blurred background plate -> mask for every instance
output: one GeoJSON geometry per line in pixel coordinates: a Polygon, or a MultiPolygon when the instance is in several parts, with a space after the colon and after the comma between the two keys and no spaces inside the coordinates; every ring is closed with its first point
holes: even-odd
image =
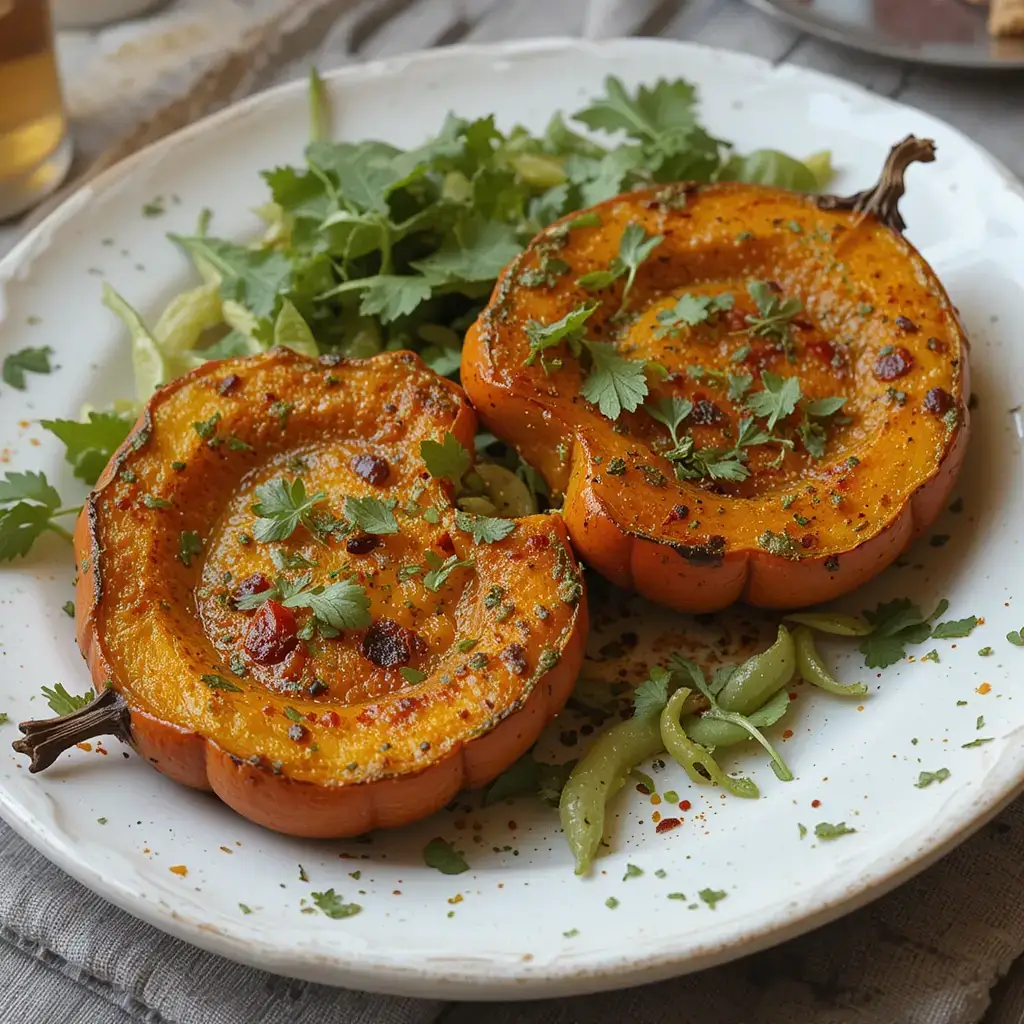
{"type": "Polygon", "coordinates": [[[753,6],[779,17],[802,30],[840,44],[879,55],[907,61],[952,67],[986,69],[1024,69],[1024,38],[992,38],[987,31],[987,7],[974,5],[962,0],[748,0],[753,6]]]}

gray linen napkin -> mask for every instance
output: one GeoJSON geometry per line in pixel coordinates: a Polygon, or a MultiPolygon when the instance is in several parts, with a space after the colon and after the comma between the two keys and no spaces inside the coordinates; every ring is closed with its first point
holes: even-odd
{"type": "MultiPolygon", "coordinates": [[[[189,1024],[467,1024],[621,1024],[956,1024],[978,1024],[1000,973],[1024,951],[1024,906],[1019,897],[1024,878],[1024,801],[1019,801],[962,847],[910,883],[871,906],[795,941],[725,966],[661,984],[587,997],[526,1003],[455,1005],[365,994],[276,977],[194,949],[117,910],[70,879],[0,824],[0,976],[14,983],[0,987],[0,1022],[18,1022],[189,1024]],[[30,958],[47,965],[29,973],[30,958]]],[[[1008,980],[989,1024],[1020,1024],[1024,1017],[1024,974],[1023,970],[1008,980]]]]}

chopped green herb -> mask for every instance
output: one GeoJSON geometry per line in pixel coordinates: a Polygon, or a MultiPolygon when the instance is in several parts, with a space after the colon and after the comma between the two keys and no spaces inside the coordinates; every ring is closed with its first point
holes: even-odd
{"type": "Polygon", "coordinates": [[[179,560],[187,567],[191,566],[192,557],[201,553],[203,548],[203,543],[197,532],[193,531],[182,531],[180,535],[179,544],[179,560]]]}
{"type": "Polygon", "coordinates": [[[468,870],[469,866],[463,854],[455,849],[451,844],[442,838],[438,837],[428,842],[423,852],[424,861],[427,866],[433,868],[446,875],[454,875],[462,873],[468,870]]]}
{"type": "Polygon", "coordinates": [[[201,675],[201,680],[209,689],[240,693],[244,692],[242,689],[226,678],[219,674],[214,673],[201,675]]]}
{"type": "Polygon", "coordinates": [[[325,500],[326,494],[322,491],[308,497],[303,480],[299,476],[290,482],[282,476],[256,487],[255,491],[257,502],[252,505],[252,512],[258,517],[253,532],[256,539],[261,542],[281,541],[287,539],[301,523],[315,535],[317,524],[313,517],[313,508],[325,500]]]}
{"type": "Polygon", "coordinates": [[[705,903],[710,909],[714,910],[718,902],[726,898],[728,894],[724,891],[716,890],[706,888],[699,891],[698,895],[701,901],[705,903]]]}
{"type": "Polygon", "coordinates": [[[442,443],[429,439],[422,441],[420,447],[420,454],[428,471],[433,478],[447,479],[458,487],[471,464],[471,455],[451,433],[446,432],[442,443]]]}
{"type": "Polygon", "coordinates": [[[504,539],[515,529],[516,525],[514,521],[500,518],[474,515],[458,509],[455,514],[455,524],[456,528],[471,535],[476,545],[483,543],[493,543],[504,539]]]}
{"type": "Polygon", "coordinates": [[[620,901],[616,898],[610,895],[605,902],[605,906],[609,909],[616,909],[620,905],[620,901]]]}
{"type": "Polygon", "coordinates": [[[993,741],[993,738],[979,738],[970,742],[962,744],[962,748],[966,749],[978,747],[984,745],[993,741]]]}
{"type": "Polygon", "coordinates": [[[773,430],[779,420],[786,417],[794,411],[801,397],[800,381],[795,377],[784,378],[769,371],[762,371],[761,376],[763,390],[750,394],[746,400],[746,407],[755,415],[766,419],[768,429],[773,430]]]}
{"type": "Polygon", "coordinates": [[[795,361],[792,333],[792,319],[804,310],[803,303],[797,298],[782,299],[767,281],[751,281],[746,287],[758,310],[758,316],[747,315],[748,330],[751,334],[775,340],[780,344],[790,362],[795,361]]]}
{"type": "Polygon", "coordinates": [[[644,873],[642,869],[631,863],[627,863],[625,873],[622,880],[625,881],[631,878],[641,877],[644,873]]]}
{"type": "Polygon", "coordinates": [[[401,667],[399,672],[405,682],[411,685],[416,685],[422,682],[428,677],[426,673],[418,669],[410,667],[401,667]]]}
{"type": "Polygon", "coordinates": [[[339,895],[331,888],[324,892],[314,892],[309,895],[317,908],[330,919],[344,919],[355,915],[361,912],[362,907],[355,903],[344,903],[339,895]]]}
{"type": "Polygon", "coordinates": [[[592,359],[591,371],[580,387],[580,395],[597,405],[602,415],[616,421],[623,410],[633,412],[642,404],[648,393],[646,365],[643,361],[624,357],[618,354],[614,343],[600,342],[583,342],[592,359]]]}
{"type": "Polygon", "coordinates": [[[91,689],[81,696],[69,693],[61,683],[56,683],[53,688],[42,686],[41,691],[49,706],[54,713],[59,716],[68,715],[90,704],[93,700],[95,695],[91,689]]]}
{"type": "MultiPolygon", "coordinates": [[[[692,327],[715,319],[720,312],[731,310],[734,304],[734,295],[727,293],[715,296],[707,295],[694,295],[688,293],[681,295],[673,306],[658,313],[657,320],[659,325],[654,335],[659,338],[678,334],[683,326],[692,327]]],[[[734,352],[733,361],[739,361],[745,358],[745,353],[737,360],[734,352]]],[[[749,354],[749,345],[745,350],[749,354]]]]}
{"type": "Polygon", "coordinates": [[[917,783],[915,783],[915,788],[925,788],[935,782],[942,782],[949,778],[951,773],[947,768],[941,768],[935,772],[921,771],[917,783]]]}
{"type": "Polygon", "coordinates": [[[380,499],[372,496],[360,497],[347,496],[344,501],[343,514],[351,524],[369,534],[382,535],[399,533],[399,528],[393,510],[396,504],[394,499],[380,499]]]}
{"type": "Polygon", "coordinates": [[[8,385],[19,390],[25,390],[27,385],[25,373],[48,374],[52,372],[50,357],[53,353],[53,349],[49,347],[42,347],[36,348],[28,347],[7,355],[4,359],[0,378],[8,385]]]}
{"type": "Polygon", "coordinates": [[[66,615],[67,615],[71,618],[75,618],[75,605],[73,601],[69,600],[63,604],[62,609],[66,615]]]}
{"type": "Polygon", "coordinates": [[[816,837],[821,840],[831,840],[847,834],[853,834],[857,829],[849,828],[844,821],[834,825],[827,822],[820,822],[815,826],[814,833],[816,837]]]}
{"type": "Polygon", "coordinates": [[[967,618],[939,623],[934,629],[932,635],[932,639],[955,639],[969,637],[980,620],[974,615],[967,618]]]}
{"type": "Polygon", "coordinates": [[[542,367],[549,373],[549,368],[558,368],[561,364],[561,360],[546,360],[545,352],[565,342],[574,356],[578,357],[581,352],[586,322],[598,307],[598,303],[583,303],[558,320],[545,325],[533,320],[528,321],[524,327],[530,351],[523,365],[531,365],[539,358],[542,367]]]}

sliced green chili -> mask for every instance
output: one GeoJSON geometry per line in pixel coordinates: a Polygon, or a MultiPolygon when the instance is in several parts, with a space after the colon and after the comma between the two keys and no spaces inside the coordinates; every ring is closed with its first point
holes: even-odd
{"type": "Polygon", "coordinates": [[[868,693],[868,686],[862,683],[842,684],[833,677],[823,662],[815,644],[813,634],[806,625],[798,625],[793,632],[798,672],[804,680],[830,693],[842,696],[862,696],[868,693]]]}
{"type": "MultiPolygon", "coordinates": [[[[711,751],[748,741],[753,738],[748,730],[729,722],[695,715],[684,718],[681,723],[689,737],[711,751]]],[[[767,728],[781,719],[788,709],[790,702],[788,693],[783,689],[756,711],[747,716],[751,724],[759,728],[767,728]]]]}
{"type": "Polygon", "coordinates": [[[632,769],[647,758],[662,752],[664,748],[657,714],[629,719],[611,727],[601,733],[573,770],[562,791],[559,808],[562,825],[576,862],[575,874],[586,874],[603,838],[606,804],[623,786],[632,769]]]}
{"type": "Polygon", "coordinates": [[[759,791],[755,783],[749,778],[736,779],[729,776],[721,769],[708,750],[688,736],[680,723],[679,716],[685,701],[691,691],[684,686],[673,694],[660,716],[659,722],[661,738],[666,750],[686,772],[693,782],[704,785],[709,781],[716,783],[734,795],[746,798],[759,798],[759,791]]]}
{"type": "Polygon", "coordinates": [[[795,649],[791,635],[785,626],[779,625],[776,642],[765,651],[748,659],[739,666],[716,697],[717,703],[724,711],[747,715],[764,705],[766,701],[791,681],[796,671],[795,649]]]}
{"type": "Polygon", "coordinates": [[[802,612],[786,615],[786,619],[819,632],[835,635],[846,636],[863,636],[871,634],[874,627],[857,617],[836,613],[812,612],[802,612]]]}

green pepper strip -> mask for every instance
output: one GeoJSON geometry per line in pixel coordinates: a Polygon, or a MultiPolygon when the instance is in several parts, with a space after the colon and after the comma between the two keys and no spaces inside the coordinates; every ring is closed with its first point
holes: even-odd
{"type": "Polygon", "coordinates": [[[691,780],[699,784],[706,784],[709,779],[739,798],[759,798],[759,791],[755,783],[749,778],[734,779],[726,774],[716,762],[708,750],[688,737],[679,720],[680,711],[691,691],[683,686],[673,694],[660,716],[660,734],[666,750],[684,769],[691,780]]]}
{"type": "Polygon", "coordinates": [[[793,630],[798,672],[804,680],[830,693],[842,696],[862,696],[868,693],[868,686],[862,683],[842,684],[832,676],[823,662],[816,647],[811,629],[801,624],[793,630]]]}
{"type": "Polygon", "coordinates": [[[772,696],[791,681],[796,671],[796,660],[793,639],[786,627],[780,624],[776,642],[765,651],[750,658],[739,666],[717,696],[717,704],[725,711],[747,715],[759,708],[772,696]]]}
{"type": "Polygon", "coordinates": [[[651,715],[624,721],[602,732],[576,766],[562,791],[559,807],[561,822],[576,863],[575,872],[579,875],[587,872],[603,837],[607,802],[622,788],[629,774],[636,765],[664,750],[658,716],[651,715]]]}
{"type": "Polygon", "coordinates": [[[803,612],[786,615],[787,620],[823,633],[844,636],[866,636],[873,632],[874,627],[854,616],[835,613],[803,612]]]}
{"type": "MultiPolygon", "coordinates": [[[[718,748],[732,746],[752,739],[750,733],[745,729],[731,723],[711,718],[692,715],[684,718],[681,724],[689,737],[713,753],[718,748]]],[[[783,717],[790,703],[788,692],[780,691],[764,705],[756,711],[747,716],[751,724],[760,728],[766,728],[774,724],[783,717]]]]}

